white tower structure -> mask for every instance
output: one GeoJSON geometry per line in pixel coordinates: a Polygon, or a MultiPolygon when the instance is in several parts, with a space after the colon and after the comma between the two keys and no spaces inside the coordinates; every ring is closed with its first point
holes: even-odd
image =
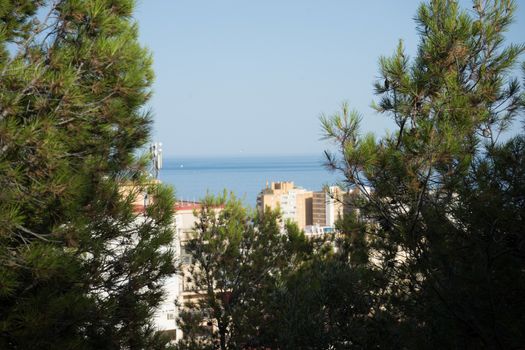
{"type": "Polygon", "coordinates": [[[154,143],[150,145],[150,153],[152,157],[152,162],[155,179],[158,179],[159,172],[162,167],[162,143],[158,142],[159,143],[154,143]]]}

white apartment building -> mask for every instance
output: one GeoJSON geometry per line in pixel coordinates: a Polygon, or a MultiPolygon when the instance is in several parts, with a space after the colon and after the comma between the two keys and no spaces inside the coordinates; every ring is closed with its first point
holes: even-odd
{"type": "Polygon", "coordinates": [[[194,210],[198,210],[201,204],[194,202],[178,202],[175,206],[175,211],[174,223],[175,229],[174,240],[172,248],[174,251],[176,259],[175,263],[180,266],[181,270],[179,274],[176,274],[170,277],[165,281],[164,288],[166,294],[164,300],[158,308],[154,316],[154,322],[155,326],[159,331],[167,333],[171,338],[175,342],[183,337],[182,331],[177,324],[177,319],[179,315],[179,310],[183,305],[188,293],[184,292],[184,279],[183,277],[184,267],[191,262],[186,254],[184,254],[184,244],[193,228],[197,218],[194,214],[194,210]]]}

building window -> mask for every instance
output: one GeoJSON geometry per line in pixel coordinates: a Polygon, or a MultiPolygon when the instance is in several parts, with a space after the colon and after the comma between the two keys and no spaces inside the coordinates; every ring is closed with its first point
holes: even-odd
{"type": "Polygon", "coordinates": [[[181,263],[184,265],[191,265],[192,263],[192,255],[186,250],[184,246],[181,246],[181,263]]]}

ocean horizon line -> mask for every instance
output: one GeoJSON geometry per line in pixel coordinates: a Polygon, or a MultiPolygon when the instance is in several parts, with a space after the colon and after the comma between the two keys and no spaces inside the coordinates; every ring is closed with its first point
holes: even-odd
{"type": "Polygon", "coordinates": [[[313,153],[291,154],[249,154],[245,153],[233,154],[203,154],[193,155],[175,154],[164,154],[164,159],[189,159],[187,158],[196,159],[222,158],[282,158],[305,157],[309,157],[311,158],[316,157],[321,158],[325,158],[324,152],[320,152],[318,153],[313,153]]]}

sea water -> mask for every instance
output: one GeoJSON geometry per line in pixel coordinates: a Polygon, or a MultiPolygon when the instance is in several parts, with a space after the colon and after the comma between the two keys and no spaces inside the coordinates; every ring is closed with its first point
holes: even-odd
{"type": "Polygon", "coordinates": [[[329,171],[323,166],[324,158],[320,155],[302,155],[298,156],[271,156],[207,157],[175,157],[165,158],[159,176],[161,181],[174,187],[178,200],[186,200],[197,201],[202,198],[208,193],[213,194],[220,194],[225,190],[230,191],[243,200],[246,205],[254,207],[258,193],[265,188],[267,183],[282,181],[293,181],[296,186],[315,191],[321,190],[324,185],[332,185],[341,179],[340,175],[329,171]]]}

